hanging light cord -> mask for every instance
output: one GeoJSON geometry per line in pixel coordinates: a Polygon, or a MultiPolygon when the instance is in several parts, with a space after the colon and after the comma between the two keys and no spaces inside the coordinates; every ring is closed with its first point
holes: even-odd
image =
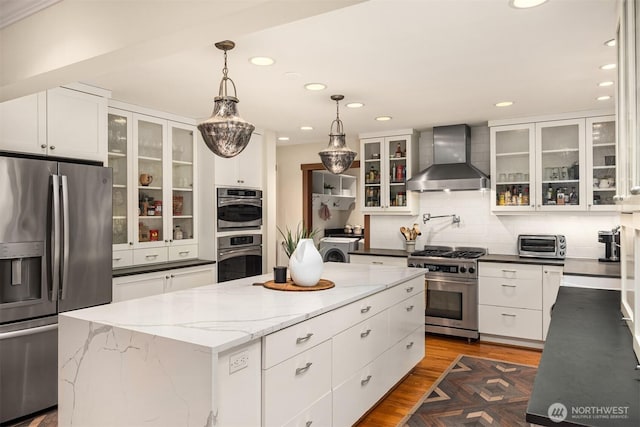
{"type": "Polygon", "coordinates": [[[231,82],[234,92],[234,97],[238,98],[237,97],[237,92],[236,87],[232,79],[228,77],[227,58],[227,49],[224,49],[224,67],[222,71],[223,75],[222,79],[220,83],[219,92],[219,96],[227,97],[227,81],[231,82]]]}
{"type": "Polygon", "coordinates": [[[339,117],[339,102],[340,101],[336,100],[336,119],[332,122],[330,131],[333,135],[333,123],[337,123],[336,127],[336,131],[339,135],[343,133],[343,128],[342,123],[339,117]]]}

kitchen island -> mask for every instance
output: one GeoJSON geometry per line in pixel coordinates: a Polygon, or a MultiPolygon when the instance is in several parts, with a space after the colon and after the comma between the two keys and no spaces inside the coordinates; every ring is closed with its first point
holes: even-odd
{"type": "Polygon", "coordinates": [[[254,285],[272,279],[270,274],[65,313],[59,317],[59,426],[165,425],[247,426],[293,425],[312,422],[316,425],[351,425],[418,363],[424,357],[424,270],[390,266],[326,263],[322,277],[336,283],[333,289],[309,292],[281,292],[254,285]]]}

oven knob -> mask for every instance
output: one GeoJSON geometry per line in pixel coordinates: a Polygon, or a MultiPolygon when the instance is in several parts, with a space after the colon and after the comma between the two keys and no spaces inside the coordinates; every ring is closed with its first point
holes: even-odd
{"type": "Polygon", "coordinates": [[[408,267],[418,267],[416,264],[412,263],[408,263],[408,267]]]}
{"type": "Polygon", "coordinates": [[[463,266],[461,267],[460,268],[460,273],[464,273],[466,272],[466,268],[463,266]]]}
{"type": "Polygon", "coordinates": [[[469,267],[468,270],[469,273],[471,274],[475,273],[475,268],[473,267],[469,267]]]}

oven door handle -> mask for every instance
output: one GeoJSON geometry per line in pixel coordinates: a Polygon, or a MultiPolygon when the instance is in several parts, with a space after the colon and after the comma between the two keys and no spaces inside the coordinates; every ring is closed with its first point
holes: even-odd
{"type": "Polygon", "coordinates": [[[226,198],[218,200],[218,207],[223,207],[233,205],[246,205],[258,207],[262,207],[262,201],[259,199],[251,199],[235,198],[231,199],[226,198]]]}
{"type": "Polygon", "coordinates": [[[426,282],[446,283],[450,284],[452,283],[464,285],[476,285],[477,283],[477,279],[470,279],[470,280],[441,278],[433,278],[425,277],[426,282]]]}
{"type": "Polygon", "coordinates": [[[256,246],[258,247],[253,247],[241,249],[220,251],[218,255],[218,262],[220,262],[228,259],[237,257],[243,255],[251,255],[262,256],[262,246],[256,246]]]}

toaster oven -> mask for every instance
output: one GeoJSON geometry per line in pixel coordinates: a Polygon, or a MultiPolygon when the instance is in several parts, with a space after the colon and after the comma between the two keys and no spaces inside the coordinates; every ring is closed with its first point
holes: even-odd
{"type": "Polygon", "coordinates": [[[518,252],[520,256],[525,257],[564,259],[566,254],[566,240],[564,235],[538,234],[531,234],[527,235],[518,235],[518,252]]]}

